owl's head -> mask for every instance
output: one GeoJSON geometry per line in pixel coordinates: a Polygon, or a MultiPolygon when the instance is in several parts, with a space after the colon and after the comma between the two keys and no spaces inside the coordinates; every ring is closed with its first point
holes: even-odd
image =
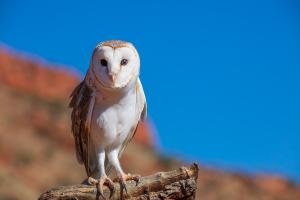
{"type": "Polygon", "coordinates": [[[136,80],[139,74],[140,63],[139,56],[135,48],[131,43],[118,40],[113,40],[99,43],[94,50],[92,55],[90,68],[97,82],[105,88],[116,89],[125,87],[132,82],[136,80]]]}

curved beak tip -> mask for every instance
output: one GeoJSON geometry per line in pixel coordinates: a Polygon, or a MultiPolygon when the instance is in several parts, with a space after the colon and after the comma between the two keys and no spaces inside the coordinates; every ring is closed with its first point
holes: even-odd
{"type": "Polygon", "coordinates": [[[108,75],[108,76],[111,81],[115,81],[116,77],[116,75],[110,75],[112,74],[108,75]]]}

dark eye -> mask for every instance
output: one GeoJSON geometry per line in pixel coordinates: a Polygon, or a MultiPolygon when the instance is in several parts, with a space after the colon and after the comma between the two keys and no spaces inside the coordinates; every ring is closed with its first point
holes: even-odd
{"type": "Polygon", "coordinates": [[[128,61],[127,59],[122,59],[120,64],[123,65],[121,66],[127,65],[128,61]]]}
{"type": "Polygon", "coordinates": [[[107,66],[107,61],[105,59],[101,59],[100,62],[102,66],[107,66]]]}

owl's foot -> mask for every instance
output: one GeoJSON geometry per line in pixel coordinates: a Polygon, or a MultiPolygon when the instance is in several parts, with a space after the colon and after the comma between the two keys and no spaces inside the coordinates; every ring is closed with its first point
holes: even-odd
{"type": "Polygon", "coordinates": [[[99,180],[98,180],[91,177],[88,178],[88,182],[90,185],[94,185],[96,186],[99,193],[103,198],[105,198],[103,192],[103,187],[104,185],[108,187],[110,190],[110,197],[108,198],[111,198],[114,192],[114,184],[112,180],[108,177],[106,176],[101,177],[99,180]]]}
{"type": "Polygon", "coordinates": [[[140,175],[133,174],[129,174],[130,173],[123,175],[123,176],[125,180],[125,181],[132,180],[136,182],[136,184],[137,186],[139,182],[141,177],[140,175]]]}
{"type": "MultiPolygon", "coordinates": [[[[98,180],[95,179],[91,177],[88,177],[87,182],[89,185],[94,185],[94,186],[98,184],[98,180]]],[[[85,182],[85,181],[84,180],[84,182],[85,182]]]]}
{"type": "Polygon", "coordinates": [[[123,199],[123,193],[124,189],[127,195],[127,192],[126,181],[131,180],[135,181],[137,186],[138,184],[141,176],[140,175],[124,174],[119,176],[113,181],[116,181],[120,183],[120,189],[121,195],[121,199],[123,199]]]}

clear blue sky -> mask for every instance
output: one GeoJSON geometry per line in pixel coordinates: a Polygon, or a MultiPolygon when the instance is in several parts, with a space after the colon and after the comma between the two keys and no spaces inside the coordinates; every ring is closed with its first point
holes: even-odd
{"type": "Polygon", "coordinates": [[[88,66],[91,53],[96,44],[101,41],[111,39],[121,39],[133,42],[139,50],[141,58],[141,76],[147,96],[150,116],[155,125],[159,135],[161,150],[168,154],[175,154],[190,160],[199,160],[202,164],[249,172],[265,172],[282,174],[299,181],[300,177],[300,27],[300,3],[295,0],[278,1],[270,0],[230,1],[183,1],[179,3],[172,1],[108,1],[87,1],[83,4],[78,1],[41,1],[37,0],[21,1],[12,0],[0,3],[0,42],[13,48],[45,59],[52,63],[66,64],[72,69],[84,74],[88,66]]]}

